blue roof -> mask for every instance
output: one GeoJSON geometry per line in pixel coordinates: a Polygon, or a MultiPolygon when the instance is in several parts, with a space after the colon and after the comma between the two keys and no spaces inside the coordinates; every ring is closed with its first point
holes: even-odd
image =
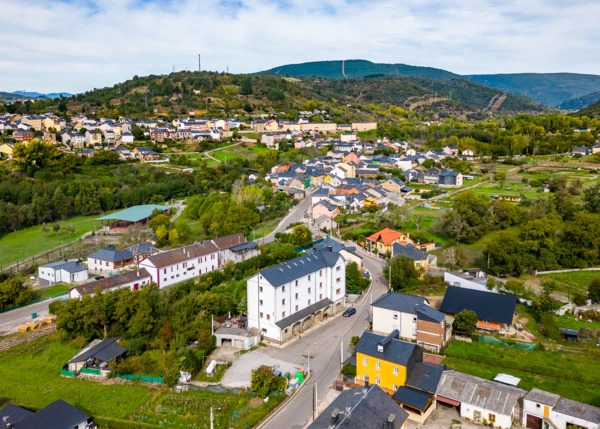
{"type": "Polygon", "coordinates": [[[432,394],[420,390],[405,386],[401,386],[394,395],[393,398],[396,401],[422,411],[424,411],[428,404],[432,399],[432,394]]]}
{"type": "MultiPolygon", "coordinates": [[[[362,335],[355,348],[356,352],[371,356],[378,357],[386,361],[397,363],[406,367],[411,360],[422,360],[422,350],[414,343],[404,341],[394,338],[384,347],[384,353],[378,352],[378,346],[386,337],[365,331],[362,335]]],[[[392,332],[398,334],[398,330],[392,332]]]]}
{"type": "Polygon", "coordinates": [[[280,286],[319,270],[328,267],[333,267],[341,257],[338,253],[327,251],[324,250],[296,258],[284,263],[269,268],[260,272],[259,275],[261,275],[272,285],[276,287],[280,286]]]}
{"type": "Polygon", "coordinates": [[[152,253],[157,251],[156,247],[150,242],[144,242],[142,243],[136,244],[126,249],[126,250],[130,251],[133,255],[140,255],[152,253]]]}
{"type": "Polygon", "coordinates": [[[452,286],[448,286],[439,311],[449,314],[456,314],[465,309],[474,311],[477,315],[479,320],[485,320],[507,324],[511,325],[517,301],[517,296],[513,295],[507,295],[490,292],[452,286]]]}
{"type": "Polygon", "coordinates": [[[130,249],[116,250],[114,244],[105,248],[97,251],[89,255],[88,258],[96,259],[104,261],[113,262],[113,263],[118,262],[129,260],[135,258],[130,249]]]}
{"type": "Polygon", "coordinates": [[[237,252],[245,250],[250,249],[256,248],[258,246],[257,243],[253,242],[249,242],[236,246],[231,247],[230,250],[234,252],[237,252]]]}
{"type": "Polygon", "coordinates": [[[85,266],[76,261],[69,261],[63,260],[41,266],[41,268],[53,268],[56,270],[58,269],[66,271],[70,273],[75,273],[88,270],[85,266]]]}
{"type": "Polygon", "coordinates": [[[416,314],[416,308],[427,303],[426,299],[423,297],[395,292],[391,292],[383,295],[373,302],[371,306],[412,314],[416,314]]]}
{"type": "Polygon", "coordinates": [[[407,243],[406,245],[402,245],[396,242],[394,242],[392,246],[392,257],[395,258],[401,255],[406,256],[414,261],[420,261],[427,260],[428,256],[426,252],[416,248],[412,243],[407,243]]]}
{"type": "Polygon", "coordinates": [[[91,418],[91,417],[77,408],[72,406],[61,399],[60,399],[35,413],[28,418],[24,420],[17,425],[17,429],[37,429],[41,428],[50,429],[62,429],[75,427],[91,418]]]}

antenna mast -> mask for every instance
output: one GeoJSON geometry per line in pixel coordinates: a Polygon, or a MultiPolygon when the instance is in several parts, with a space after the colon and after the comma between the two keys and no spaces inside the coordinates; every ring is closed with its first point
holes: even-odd
{"type": "Polygon", "coordinates": [[[198,71],[201,72],[201,56],[199,53],[198,58],[198,64],[199,68],[198,71]]]}

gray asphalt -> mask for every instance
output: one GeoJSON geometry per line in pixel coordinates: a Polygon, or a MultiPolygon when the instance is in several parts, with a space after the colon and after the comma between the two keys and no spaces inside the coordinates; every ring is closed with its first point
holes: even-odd
{"type": "Polygon", "coordinates": [[[51,302],[62,299],[66,299],[67,295],[60,297],[51,299],[38,303],[23,307],[0,314],[0,336],[11,334],[17,332],[17,326],[33,321],[31,317],[32,313],[37,313],[39,319],[48,315],[48,307],[51,302]]]}

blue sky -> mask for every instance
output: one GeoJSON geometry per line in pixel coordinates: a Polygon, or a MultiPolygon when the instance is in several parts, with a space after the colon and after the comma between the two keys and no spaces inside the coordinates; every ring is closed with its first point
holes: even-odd
{"type": "Polygon", "coordinates": [[[322,60],[355,59],[436,67],[462,74],[534,72],[557,72],[600,73],[600,57],[597,46],[600,36],[600,0],[584,0],[572,2],[561,0],[496,1],[484,0],[119,0],[0,0],[0,91],[77,92],[113,85],[135,75],[166,74],[174,70],[198,70],[198,54],[202,55],[202,69],[238,73],[249,73],[291,63],[322,60]]]}

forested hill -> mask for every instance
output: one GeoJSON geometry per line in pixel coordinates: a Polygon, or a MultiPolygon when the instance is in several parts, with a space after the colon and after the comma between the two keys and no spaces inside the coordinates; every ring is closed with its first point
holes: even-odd
{"type": "Polygon", "coordinates": [[[592,118],[600,118],[600,100],[576,112],[575,115],[580,116],[586,116],[592,118]]]}
{"type": "Polygon", "coordinates": [[[324,61],[310,62],[298,64],[291,64],[273,68],[264,72],[279,75],[297,77],[305,76],[320,77],[332,79],[352,79],[388,75],[393,75],[414,76],[438,79],[445,79],[460,78],[460,76],[445,70],[427,67],[414,66],[403,64],[383,64],[375,63],[365,60],[348,60],[344,61],[338,60],[336,61],[324,61]]]}
{"type": "Polygon", "coordinates": [[[512,95],[463,79],[435,79],[420,77],[389,76],[342,80],[315,78],[293,78],[269,74],[253,75],[238,75],[185,71],[163,76],[134,77],[130,80],[107,88],[97,89],[62,100],[39,100],[32,103],[15,103],[0,107],[12,113],[40,113],[56,110],[70,115],[95,113],[100,117],[116,117],[123,116],[147,118],[185,116],[192,110],[196,116],[226,117],[245,116],[255,113],[277,114],[282,119],[297,120],[300,111],[326,111],[327,115],[322,118],[341,123],[360,121],[398,121],[397,111],[423,119],[438,119],[448,117],[482,119],[493,113],[501,114],[532,113],[544,112],[545,108],[525,98],[512,95]]]}
{"type": "Polygon", "coordinates": [[[559,107],[564,110],[576,110],[584,108],[593,104],[600,100],[600,91],[587,94],[573,98],[562,103],[559,107]]]}
{"type": "Polygon", "coordinates": [[[359,78],[378,76],[396,75],[412,77],[421,77],[433,79],[468,79],[501,91],[527,97],[543,105],[554,108],[572,99],[581,98],[580,103],[586,103],[564,108],[580,108],[598,99],[589,99],[589,95],[600,90],[600,75],[569,73],[528,73],[506,74],[468,75],[463,76],[441,69],[400,64],[383,64],[362,60],[347,60],[345,61],[321,61],[287,65],[275,67],[266,72],[275,74],[296,77],[308,76],[332,79],[359,78]]]}
{"type": "Polygon", "coordinates": [[[500,90],[528,97],[543,105],[551,107],[558,107],[562,103],[575,98],[584,96],[600,90],[600,76],[596,75],[569,73],[522,73],[518,74],[496,74],[467,76],[472,80],[500,90]]]}

